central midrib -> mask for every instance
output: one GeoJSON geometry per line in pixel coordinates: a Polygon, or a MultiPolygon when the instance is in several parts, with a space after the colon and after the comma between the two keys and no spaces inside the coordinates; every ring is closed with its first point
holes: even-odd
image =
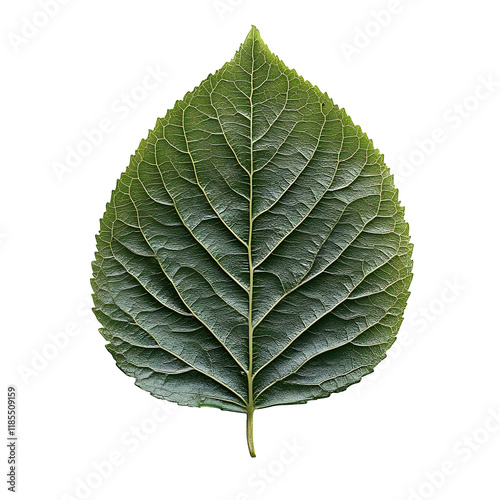
{"type": "Polygon", "coordinates": [[[253,277],[254,271],[252,257],[252,242],[253,220],[253,98],[254,58],[255,32],[253,33],[251,59],[252,57],[251,82],[251,86],[249,99],[250,103],[250,171],[249,180],[250,184],[249,203],[249,225],[248,248],[249,282],[248,322],[248,342],[249,356],[247,377],[248,381],[248,395],[247,418],[247,440],[250,456],[255,457],[255,453],[253,439],[253,416],[254,410],[253,387],[253,333],[252,318],[253,296],[253,277]]]}

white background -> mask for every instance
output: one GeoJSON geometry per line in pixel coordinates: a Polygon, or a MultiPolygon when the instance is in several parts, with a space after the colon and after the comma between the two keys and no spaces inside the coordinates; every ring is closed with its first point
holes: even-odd
{"type": "MultiPolygon", "coordinates": [[[[1,3],[1,169],[2,357],[2,413],[7,383],[18,386],[19,456],[18,497],[22,499],[194,499],[221,500],[317,498],[351,500],[500,499],[500,410],[498,221],[500,88],[498,6],[493,0],[400,0],[355,1],[227,0],[168,1],[76,0],[57,2],[48,18],[37,0],[19,0],[1,3]],[[256,460],[247,456],[243,415],[209,409],[182,408],[166,402],[161,405],[116,368],[89,308],[90,276],[98,223],[117,179],[148,129],[182,96],[232,57],[254,23],[273,52],[332,97],[371,137],[396,175],[415,247],[412,293],[399,339],[377,371],[343,393],[304,405],[271,408],[255,413],[256,460]],[[82,147],[86,132],[98,127],[104,118],[110,129],[79,163],[58,176],[54,165],[65,163],[69,148],[82,147]],[[158,84],[139,89],[149,70],[159,71],[158,84]],[[94,465],[110,459],[120,457],[111,470],[96,471],[94,465]],[[126,106],[126,94],[138,98],[126,106]]],[[[6,465],[5,446],[0,461],[6,465]]],[[[8,486],[2,478],[2,496],[8,486]]]]}

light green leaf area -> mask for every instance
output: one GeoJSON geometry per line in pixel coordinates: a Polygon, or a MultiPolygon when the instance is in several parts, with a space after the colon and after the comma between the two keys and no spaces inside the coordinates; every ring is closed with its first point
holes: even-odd
{"type": "Polygon", "coordinates": [[[174,105],[143,140],[114,190],[101,223],[92,280],[96,315],[102,326],[101,332],[118,366],[153,396],[189,406],[209,406],[248,414],[249,444],[253,455],[251,431],[253,410],[278,405],[304,403],[345,389],[373,370],[394,341],[402,320],[412,274],[410,234],[394,183],[382,156],[358,126],[324,93],[290,69],[269,51],[254,27],[232,60],[174,105]]]}

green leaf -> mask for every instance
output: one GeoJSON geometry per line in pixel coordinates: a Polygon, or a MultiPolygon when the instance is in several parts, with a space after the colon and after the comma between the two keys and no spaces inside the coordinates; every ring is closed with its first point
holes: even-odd
{"type": "Polygon", "coordinates": [[[102,326],[101,332],[120,369],[136,380],[136,384],[156,397],[189,406],[209,406],[247,414],[247,440],[253,457],[253,410],[277,405],[303,403],[341,391],[372,371],[394,341],[402,320],[412,274],[410,235],[390,172],[370,140],[331,99],[272,55],[254,26],[233,59],[179,101],[143,140],[113,192],[100,226],[92,279],[96,315],[102,326]]]}

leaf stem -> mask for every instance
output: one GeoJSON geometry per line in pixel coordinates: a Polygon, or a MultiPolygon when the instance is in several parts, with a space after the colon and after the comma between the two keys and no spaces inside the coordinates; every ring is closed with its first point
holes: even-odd
{"type": "Polygon", "coordinates": [[[253,407],[247,409],[247,441],[249,452],[251,457],[256,457],[253,439],[253,420],[254,408],[253,407]]]}

